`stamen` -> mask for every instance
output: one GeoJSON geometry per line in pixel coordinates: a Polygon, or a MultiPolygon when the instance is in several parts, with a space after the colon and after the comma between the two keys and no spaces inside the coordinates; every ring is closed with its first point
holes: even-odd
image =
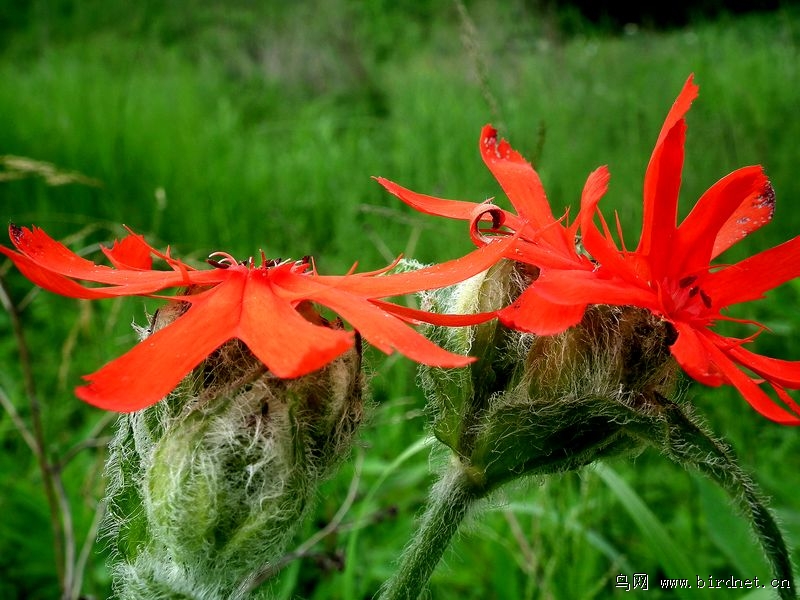
{"type": "Polygon", "coordinates": [[[703,303],[706,307],[706,308],[710,309],[712,305],[712,303],[711,299],[706,293],[701,290],[700,291],[700,296],[703,303]]]}
{"type": "Polygon", "coordinates": [[[216,268],[226,269],[230,267],[238,264],[236,260],[230,254],[223,252],[215,252],[210,255],[206,262],[216,268]],[[222,258],[218,261],[212,258],[218,256],[222,258]]]}
{"type": "Polygon", "coordinates": [[[206,260],[207,264],[211,265],[213,267],[221,269],[225,269],[229,268],[230,265],[210,258],[206,260]]]}

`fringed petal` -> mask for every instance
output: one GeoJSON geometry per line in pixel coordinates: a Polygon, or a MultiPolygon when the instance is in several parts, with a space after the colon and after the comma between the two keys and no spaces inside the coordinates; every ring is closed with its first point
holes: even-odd
{"type": "Polygon", "coordinates": [[[86,402],[103,409],[121,412],[133,412],[147,407],[157,402],[171,392],[186,375],[212,352],[235,335],[240,315],[239,307],[244,287],[243,277],[191,298],[192,306],[176,320],[145,339],[128,352],[107,364],[99,370],[84,377],[89,383],[75,390],[76,395],[86,402]]]}
{"type": "Polygon", "coordinates": [[[774,194],[761,166],[741,168],[721,179],[705,192],[678,228],[668,267],[672,274],[700,273],[706,269],[713,258],[753,231],[767,223],[771,218],[774,211],[774,194]]]}
{"type": "Polygon", "coordinates": [[[773,387],[783,401],[789,400],[792,410],[782,407],[761,388],[759,383],[742,371],[725,351],[717,346],[713,339],[706,336],[701,334],[698,338],[704,346],[709,358],[716,366],[729,383],[736,387],[745,399],[754,409],[765,417],[775,422],[785,425],[800,425],[800,413],[797,406],[780,387],[773,383],[773,387]]]}
{"type": "Polygon", "coordinates": [[[686,125],[681,119],[668,133],[661,144],[656,146],[646,172],[644,186],[643,222],[642,234],[637,252],[649,258],[653,274],[658,277],[666,273],[669,263],[669,254],[663,250],[672,246],[677,224],[677,206],[683,166],[686,125]]]}
{"type": "Polygon", "coordinates": [[[416,325],[423,323],[428,323],[434,325],[449,327],[459,327],[470,326],[480,324],[497,317],[497,311],[466,314],[451,314],[433,313],[423,310],[399,305],[379,300],[370,300],[374,305],[408,323],[416,325]]]}
{"type": "MultiPolygon", "coordinates": [[[[102,296],[145,295],[168,288],[189,285],[194,282],[192,278],[196,272],[186,268],[168,271],[147,271],[136,269],[118,269],[93,263],[77,255],[61,243],[53,239],[37,226],[31,229],[10,225],[10,237],[15,246],[28,260],[28,266],[32,263],[38,266],[38,285],[47,278],[42,276],[46,270],[52,274],[73,279],[110,285],[105,288],[91,288],[90,294],[104,294],[102,296]]],[[[141,263],[141,257],[132,257],[130,248],[126,247],[123,251],[118,251],[125,259],[141,263]]],[[[11,257],[10,251],[4,248],[3,253],[11,257]]],[[[88,297],[101,297],[94,295],[88,297]]]]}
{"type": "Polygon", "coordinates": [[[727,381],[715,364],[710,358],[703,343],[700,338],[702,334],[690,325],[680,322],[673,322],[678,334],[676,341],[671,346],[671,352],[678,363],[690,377],[703,384],[714,387],[720,386],[727,381]]]}
{"type": "Polygon", "coordinates": [[[587,271],[545,270],[535,284],[538,295],[547,300],[559,304],[595,304],[632,305],[651,310],[660,314],[660,304],[657,296],[647,285],[633,285],[622,279],[600,277],[597,272],[587,271]]]}
{"type": "Polygon", "coordinates": [[[764,379],[792,389],[800,389],[800,361],[790,361],[763,356],[750,351],[743,347],[743,340],[723,336],[710,331],[707,334],[710,339],[736,362],[752,371],[764,379]]]}
{"type": "Polygon", "coordinates": [[[566,239],[564,227],[545,229],[555,221],[540,178],[536,171],[519,153],[514,150],[506,140],[498,140],[497,131],[488,124],[482,130],[480,144],[481,155],[485,163],[499,183],[520,217],[528,222],[537,230],[542,230],[542,239],[559,251],[567,253],[574,252],[573,241],[566,239]]]}
{"type": "Polygon", "coordinates": [[[151,270],[153,265],[152,256],[154,252],[153,248],[147,244],[142,236],[138,234],[130,234],[120,241],[115,241],[110,249],[103,247],[100,248],[115,268],[120,269],[143,270],[151,270]]]}
{"type": "Polygon", "coordinates": [[[229,299],[232,311],[241,306],[241,317],[233,331],[235,336],[242,340],[254,354],[277,376],[283,378],[295,378],[317,370],[333,360],[352,346],[354,342],[354,333],[311,323],[300,314],[289,302],[277,295],[269,277],[269,272],[262,270],[252,270],[247,273],[247,284],[240,297],[229,299]]]}
{"type": "Polygon", "coordinates": [[[69,278],[42,267],[26,256],[13,251],[0,245],[0,252],[8,257],[22,274],[34,284],[46,290],[63,296],[81,299],[96,299],[113,297],[115,294],[96,288],[88,288],[75,282],[69,278]]]}
{"type": "Polygon", "coordinates": [[[670,241],[674,234],[677,218],[677,204],[684,154],[683,148],[686,128],[684,117],[698,93],[699,89],[693,82],[693,75],[690,75],[668,114],[663,125],[646,171],[644,189],[643,225],[642,234],[637,251],[649,257],[666,246],[662,244],[670,241]]]}
{"type": "Polygon", "coordinates": [[[504,239],[497,239],[459,258],[420,269],[406,272],[373,277],[367,277],[357,274],[342,276],[318,276],[311,279],[307,277],[283,278],[277,281],[287,292],[294,293],[313,300],[316,296],[316,290],[324,291],[330,287],[346,290],[350,294],[366,298],[383,298],[450,286],[465,280],[489,268],[508,254],[516,241],[516,236],[509,236],[504,239]]]}

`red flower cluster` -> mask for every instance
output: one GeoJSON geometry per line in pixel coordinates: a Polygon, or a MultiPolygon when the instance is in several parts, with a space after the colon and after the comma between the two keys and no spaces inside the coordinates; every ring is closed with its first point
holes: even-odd
{"type": "Polygon", "coordinates": [[[149,246],[141,235],[131,234],[103,251],[113,266],[97,265],[77,255],[39,229],[10,226],[10,237],[17,251],[0,246],[0,252],[8,256],[25,276],[44,289],[73,298],[95,299],[135,295],[151,296],[168,288],[195,286],[199,293],[172,296],[170,300],[187,302],[190,308],[169,325],[155,332],[127,353],[86,377],[89,383],[75,391],[85,401],[102,408],[127,412],[145,408],[167,395],[195,366],[228,340],[239,338],[277,377],[290,378],[305,375],[322,367],[354,345],[354,332],[328,326],[316,312],[307,310],[309,302],[328,307],[352,325],[366,340],[386,354],[396,350],[418,362],[441,367],[465,366],[473,359],[443,350],[406,325],[424,322],[449,326],[471,325],[488,319],[494,315],[438,315],[389,303],[380,299],[451,285],[489,268],[506,252],[513,240],[497,241],[455,260],[415,271],[386,275],[385,270],[339,276],[319,276],[308,258],[297,262],[251,261],[240,263],[225,253],[214,253],[211,270],[198,270],[149,246]],[[170,270],[153,270],[153,257],[164,262],[170,270]],[[91,282],[100,286],[89,286],[79,282],[91,282]]]}
{"type": "Polygon", "coordinates": [[[239,338],[277,377],[297,377],[321,368],[353,345],[354,332],[327,326],[316,312],[305,310],[309,302],[330,308],[361,333],[369,342],[386,353],[396,350],[417,361],[441,367],[464,366],[470,359],[443,350],[406,325],[422,321],[449,327],[478,323],[492,315],[436,315],[391,304],[382,298],[455,284],[486,269],[502,257],[535,265],[540,270],[537,280],[497,316],[509,327],[542,335],[556,334],[580,322],[590,304],[632,305],[651,311],[673,325],[678,337],[671,347],[673,356],[689,375],[707,385],[733,384],[759,413],[779,423],[800,425],[800,407],[785,391],[800,388],[800,363],[759,356],[743,348],[762,330],[745,339],[723,336],[710,329],[718,320],[736,320],[721,312],[729,306],[759,298],[765,292],[800,275],[800,236],[735,264],[712,264],[723,251],[772,220],[775,193],[760,166],[742,167],[718,181],[699,200],[689,215],[677,225],[677,204],[684,158],[685,116],[699,90],[690,77],[667,116],[645,174],[643,231],[636,250],[618,247],[597,205],[608,188],[609,174],[604,166],[591,173],[583,189],[580,211],[572,223],[553,217],[541,180],[533,167],[489,126],[484,127],[480,141],[481,156],[505,192],[517,213],[486,203],[445,200],[415,193],[383,178],[377,180],[400,200],[425,213],[469,221],[471,237],[480,248],[463,258],[413,272],[388,275],[383,271],[321,277],[308,260],[278,263],[269,261],[239,263],[227,254],[217,253],[211,270],[197,270],[149,246],[140,235],[131,234],[104,252],[113,266],[102,266],[82,259],[38,229],[9,228],[16,251],[0,248],[32,282],[57,293],[78,298],[103,298],[124,295],[151,295],[168,288],[194,286],[200,293],[172,297],[190,306],[177,320],[87,378],[90,383],[76,391],[81,398],[100,407],[124,411],[137,410],[158,401],[211,352],[230,339],[239,338]],[[153,257],[164,261],[171,270],[152,270],[153,257]],[[763,390],[764,382],[776,392],[777,402],[763,390]],[[575,248],[579,232],[586,253],[575,248]]]}
{"type": "Polygon", "coordinates": [[[440,199],[416,194],[384,179],[378,181],[407,204],[426,213],[470,221],[474,240],[481,245],[486,237],[474,234],[488,217],[493,222],[489,231],[512,230],[519,236],[506,257],[541,267],[539,278],[512,305],[498,313],[502,321],[511,327],[544,335],[559,332],[579,322],[588,304],[634,305],[651,311],[674,325],[678,338],[670,348],[675,359],[691,377],[707,385],[733,384],[759,413],[781,424],[800,425],[800,408],[785,389],[800,389],[800,363],[761,356],[743,348],[765,327],[746,339],[722,336],[709,328],[720,320],[740,321],[721,312],[729,306],[760,298],[765,292],[800,275],[800,236],[735,264],[712,264],[718,255],[771,220],[775,203],[773,190],[760,166],[742,167],[718,181],[699,200],[688,216],[677,225],[677,203],[683,165],[686,125],[684,117],[699,90],[690,76],[667,116],[645,174],[643,227],[639,246],[632,251],[616,245],[597,205],[608,187],[609,173],[603,166],[590,175],[583,190],[580,213],[570,227],[553,217],[537,172],[504,141],[498,142],[494,128],[484,127],[480,143],[481,155],[517,211],[516,215],[490,205],[440,199]],[[577,232],[591,259],[575,251],[575,237],[577,232]],[[761,387],[765,382],[774,390],[780,402],[776,402],[761,387]]]}

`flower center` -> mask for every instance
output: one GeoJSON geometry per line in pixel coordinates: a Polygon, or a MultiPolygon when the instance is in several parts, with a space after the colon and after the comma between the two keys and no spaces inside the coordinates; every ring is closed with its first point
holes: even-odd
{"type": "MultiPolygon", "coordinates": [[[[237,266],[244,266],[250,269],[256,268],[263,269],[270,269],[282,265],[285,261],[281,258],[267,259],[262,250],[261,255],[261,267],[255,267],[255,262],[253,256],[244,261],[238,261],[231,255],[227,253],[218,251],[210,254],[206,262],[215,268],[220,269],[226,269],[237,266]]],[[[299,260],[295,261],[295,265],[304,269],[310,265],[312,260],[310,255],[306,255],[299,260]]]]}
{"type": "Polygon", "coordinates": [[[681,315],[685,317],[696,318],[706,315],[712,308],[712,300],[710,296],[703,291],[697,283],[698,277],[693,275],[682,278],[676,282],[669,280],[665,286],[666,296],[671,301],[670,312],[677,315],[681,315]]]}

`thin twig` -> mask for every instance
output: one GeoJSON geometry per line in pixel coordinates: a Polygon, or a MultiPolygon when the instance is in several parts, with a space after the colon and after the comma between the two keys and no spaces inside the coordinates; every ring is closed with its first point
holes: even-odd
{"type": "Polygon", "coordinates": [[[15,427],[34,455],[38,455],[39,450],[36,444],[36,440],[31,432],[7,395],[1,387],[0,389],[0,403],[10,416],[15,427]]]}
{"type": "Polygon", "coordinates": [[[63,470],[75,456],[85,449],[103,447],[107,446],[111,439],[109,436],[103,436],[99,435],[118,417],[117,413],[106,412],[97,422],[84,440],[82,440],[71,447],[64,453],[57,465],[59,470],[63,470]]]}
{"type": "Polygon", "coordinates": [[[50,513],[51,526],[54,536],[54,549],[56,560],[57,573],[61,584],[62,598],[69,600],[73,584],[74,537],[69,502],[64,490],[59,471],[53,467],[47,454],[41,408],[37,395],[29,351],[19,313],[10,297],[4,278],[0,275],[0,303],[9,315],[14,336],[17,343],[24,388],[29,401],[34,443],[37,450],[33,451],[38,463],[42,478],[50,513]]]}
{"type": "MultiPolygon", "coordinates": [[[[94,448],[106,448],[113,438],[112,436],[105,436],[103,437],[89,437],[72,446],[69,450],[65,452],[61,460],[55,465],[59,470],[63,470],[73,458],[83,450],[94,448]]],[[[112,417],[116,417],[116,414],[111,414],[112,417]]]]}
{"type": "Polygon", "coordinates": [[[79,598],[83,580],[83,575],[85,571],[88,560],[95,542],[100,525],[105,514],[106,506],[106,502],[102,501],[98,503],[93,520],[87,533],[76,563],[75,575],[71,593],[71,598],[79,598]]]}
{"type": "Polygon", "coordinates": [[[503,511],[504,517],[511,530],[512,535],[523,557],[523,562],[526,572],[532,576],[535,572],[537,563],[534,552],[525,535],[515,513],[511,509],[503,511]]]}
{"type": "Polygon", "coordinates": [[[481,92],[487,104],[493,119],[499,126],[502,121],[499,104],[491,89],[489,81],[489,71],[487,62],[478,40],[478,32],[474,22],[470,16],[466,6],[462,0],[454,0],[461,21],[462,31],[461,39],[466,51],[473,63],[481,92]]]}

